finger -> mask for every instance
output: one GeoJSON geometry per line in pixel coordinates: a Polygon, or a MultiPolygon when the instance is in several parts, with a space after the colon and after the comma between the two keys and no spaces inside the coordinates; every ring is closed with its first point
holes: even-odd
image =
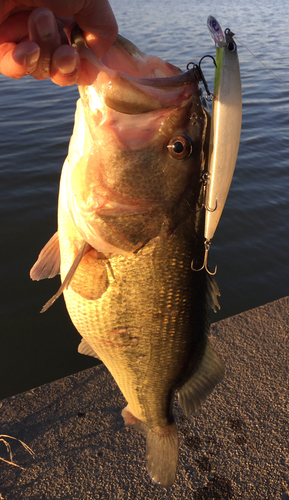
{"type": "Polygon", "coordinates": [[[33,42],[28,42],[24,41],[28,35],[28,29],[27,25],[30,12],[26,11],[22,11],[10,16],[0,26],[0,72],[9,77],[17,79],[22,77],[34,70],[40,53],[39,47],[33,42]]]}
{"type": "Polygon", "coordinates": [[[40,48],[40,55],[38,60],[36,69],[30,74],[35,78],[40,80],[50,77],[50,69],[52,56],[56,49],[60,46],[61,42],[56,21],[53,13],[49,10],[45,8],[37,8],[30,14],[28,22],[29,37],[31,41],[35,42],[40,48]]]}
{"type": "Polygon", "coordinates": [[[0,44],[8,42],[18,43],[26,37],[28,36],[28,22],[29,16],[31,12],[29,11],[16,12],[18,13],[13,14],[0,24],[0,44]]]}
{"type": "Polygon", "coordinates": [[[52,81],[58,85],[62,86],[66,86],[71,85],[78,82],[80,74],[81,69],[81,65],[80,58],[77,52],[74,48],[69,45],[62,45],[53,54],[50,72],[50,77],[52,81]]]}
{"type": "Polygon", "coordinates": [[[81,28],[86,32],[92,34],[91,42],[97,47],[97,55],[101,58],[115,40],[118,33],[118,27],[112,10],[108,0],[62,0],[61,2],[58,0],[46,0],[45,4],[47,8],[51,9],[56,15],[66,17],[73,16],[81,28]]]}
{"type": "Polygon", "coordinates": [[[17,45],[14,43],[3,43],[0,47],[0,72],[5,75],[14,79],[18,79],[32,72],[36,69],[38,60],[40,55],[40,49],[34,42],[24,41],[17,45]]]}
{"type": "Polygon", "coordinates": [[[74,15],[75,18],[80,27],[89,34],[87,41],[89,45],[95,52],[99,58],[102,58],[105,53],[116,39],[118,32],[118,28],[117,23],[110,5],[107,0],[94,0],[94,3],[87,0],[79,13],[74,15]]]}

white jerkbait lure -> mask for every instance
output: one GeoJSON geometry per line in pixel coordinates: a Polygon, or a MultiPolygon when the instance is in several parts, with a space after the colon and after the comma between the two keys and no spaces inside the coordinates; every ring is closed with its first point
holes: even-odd
{"type": "Polygon", "coordinates": [[[209,271],[207,265],[208,253],[213,236],[217,227],[227,198],[233,175],[237,158],[240,140],[242,116],[242,95],[240,71],[236,44],[233,38],[234,34],[228,28],[223,32],[218,22],[213,16],[209,16],[207,22],[208,27],[216,47],[216,65],[210,136],[209,158],[205,205],[206,212],[205,217],[205,253],[203,266],[200,270],[204,268],[211,274],[216,274],[209,271]]]}

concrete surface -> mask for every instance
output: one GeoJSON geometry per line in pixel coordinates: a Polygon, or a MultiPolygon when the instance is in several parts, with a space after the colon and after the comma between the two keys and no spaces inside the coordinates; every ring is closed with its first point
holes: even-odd
{"type": "MultiPolygon", "coordinates": [[[[179,472],[175,483],[169,490],[152,484],[145,469],[145,440],[136,431],[125,429],[120,413],[126,403],[111,376],[102,365],[2,401],[0,411],[0,433],[18,438],[31,447],[36,454],[34,459],[17,441],[5,438],[11,445],[14,461],[24,469],[0,461],[0,500],[28,500],[163,499],[238,499],[247,500],[252,499],[289,500],[288,397],[288,314],[289,296],[282,299],[217,323],[212,326],[211,341],[225,362],[227,375],[200,411],[190,421],[184,417],[176,403],[174,409],[178,424],[180,441],[179,472]]],[[[0,444],[0,457],[10,460],[3,440],[0,444]]]]}

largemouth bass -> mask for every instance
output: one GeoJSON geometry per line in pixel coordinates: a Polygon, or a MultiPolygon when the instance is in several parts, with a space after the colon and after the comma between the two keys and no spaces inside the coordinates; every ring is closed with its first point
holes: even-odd
{"type": "Polygon", "coordinates": [[[197,67],[185,72],[155,57],[147,56],[130,42],[120,36],[101,61],[85,45],[81,36],[75,35],[75,43],[91,74],[92,84],[79,88],[81,97],[77,105],[74,129],[61,177],[58,216],[58,230],[42,251],[30,274],[34,280],[54,276],[61,267],[62,287],[48,305],[63,291],[69,315],[82,337],[79,352],[92,355],[102,360],[116,381],[128,404],[122,413],[126,425],[131,425],[146,434],[146,457],[148,473],[155,482],[169,487],[175,480],[178,460],[178,434],[172,411],[173,398],[177,390],[180,404],[186,415],[194,414],[224,375],[222,362],[209,344],[209,309],[218,307],[218,286],[205,270],[198,273],[192,272],[191,261],[201,266],[204,256],[204,222],[202,174],[207,170],[210,118],[204,104],[198,84],[200,77],[197,67]]]}

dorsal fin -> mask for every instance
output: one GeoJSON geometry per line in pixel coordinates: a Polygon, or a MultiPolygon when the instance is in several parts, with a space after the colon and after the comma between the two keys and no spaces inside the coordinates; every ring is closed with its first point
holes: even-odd
{"type": "Polygon", "coordinates": [[[207,300],[208,304],[212,309],[215,313],[216,313],[219,308],[220,311],[220,306],[218,301],[218,297],[222,296],[221,295],[219,288],[216,282],[212,276],[208,274],[207,275],[208,282],[207,295],[207,300]]]}
{"type": "Polygon", "coordinates": [[[60,273],[60,253],[58,233],[57,231],[49,240],[41,251],[36,262],[33,266],[30,271],[30,275],[31,279],[37,281],[48,278],[52,278],[60,273]]]}

